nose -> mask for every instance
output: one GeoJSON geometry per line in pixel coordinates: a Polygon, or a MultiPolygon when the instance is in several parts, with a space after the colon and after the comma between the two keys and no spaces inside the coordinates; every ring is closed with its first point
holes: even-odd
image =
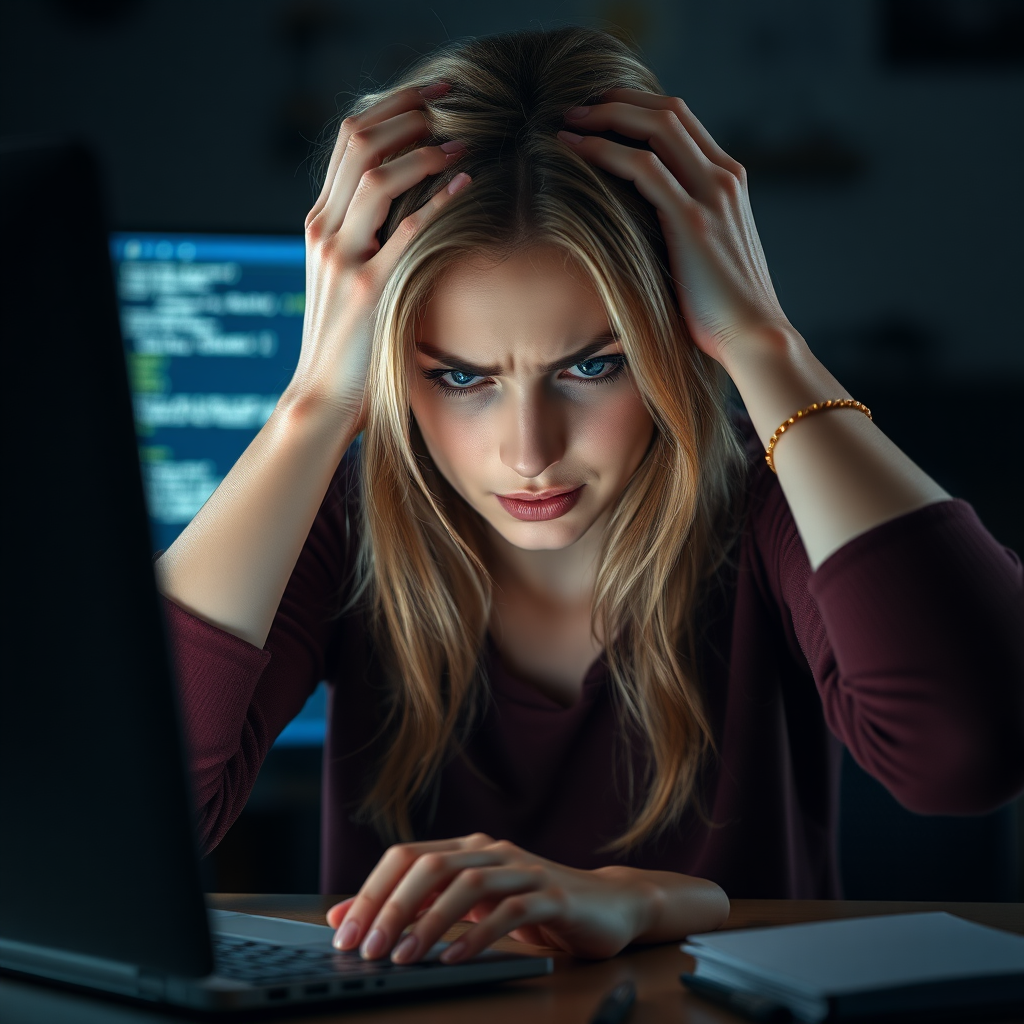
{"type": "Polygon", "coordinates": [[[565,454],[567,427],[564,411],[558,408],[557,402],[538,389],[527,393],[520,393],[507,403],[501,428],[500,453],[501,461],[523,478],[536,478],[552,465],[560,461],[565,454]]]}

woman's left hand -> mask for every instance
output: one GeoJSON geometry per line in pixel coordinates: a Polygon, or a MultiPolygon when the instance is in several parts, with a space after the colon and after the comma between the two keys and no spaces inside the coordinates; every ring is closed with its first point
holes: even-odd
{"type": "Polygon", "coordinates": [[[508,842],[478,834],[449,840],[399,844],[388,849],[356,896],[331,908],[326,919],[338,931],[334,945],[346,951],[361,945],[363,956],[374,960],[390,952],[394,962],[407,963],[420,959],[455,922],[466,919],[476,923],[444,952],[441,959],[450,963],[470,958],[507,933],[524,942],[557,948],[581,957],[602,958],[614,955],[650,927],[654,906],[653,886],[639,870],[613,866],[590,871],[565,867],[531,854],[508,842]]]}
{"type": "Polygon", "coordinates": [[[656,209],[669,254],[678,303],[690,335],[699,348],[720,362],[735,340],[767,331],[793,330],[775,295],[751,211],[744,168],[719,147],[681,99],[622,88],[607,91],[599,104],[569,112],[565,117],[568,125],[586,132],[612,131],[647,143],[652,151],[630,147],[596,136],[584,136],[575,142],[576,133],[558,132],[585,160],[634,183],[637,189],[656,209]]]}

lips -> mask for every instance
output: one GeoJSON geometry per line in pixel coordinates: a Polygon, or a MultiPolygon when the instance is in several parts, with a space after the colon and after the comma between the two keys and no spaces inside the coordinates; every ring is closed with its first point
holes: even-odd
{"type": "Polygon", "coordinates": [[[526,491],[509,492],[500,496],[507,498],[530,502],[545,501],[560,495],[571,493],[571,491],[579,488],[550,488],[536,492],[526,491]]]}
{"type": "Polygon", "coordinates": [[[496,495],[499,502],[508,514],[521,521],[546,521],[558,518],[569,512],[578,501],[584,484],[570,491],[550,490],[546,492],[537,492],[538,497],[532,498],[520,497],[530,492],[517,492],[507,495],[496,495]]]}

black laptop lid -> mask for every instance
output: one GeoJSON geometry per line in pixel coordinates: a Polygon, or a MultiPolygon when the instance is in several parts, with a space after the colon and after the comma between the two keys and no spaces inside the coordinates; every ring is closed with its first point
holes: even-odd
{"type": "Polygon", "coordinates": [[[212,966],[176,701],[151,563],[150,542],[110,263],[94,162],[76,146],[0,147],[0,283],[2,302],[4,517],[2,645],[5,667],[0,688],[0,937],[131,963],[157,971],[196,976],[210,973],[212,966]]]}

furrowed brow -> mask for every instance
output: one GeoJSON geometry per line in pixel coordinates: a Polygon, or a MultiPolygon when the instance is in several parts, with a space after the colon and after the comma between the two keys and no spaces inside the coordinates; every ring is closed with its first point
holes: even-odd
{"type": "MultiPolygon", "coordinates": [[[[500,375],[502,366],[485,366],[473,363],[453,354],[447,353],[426,341],[418,341],[415,348],[422,353],[463,373],[484,377],[500,375]]],[[[579,350],[542,367],[542,373],[548,373],[567,368],[585,360],[589,356],[608,345],[619,340],[612,332],[605,332],[590,341],[579,350]]]]}

